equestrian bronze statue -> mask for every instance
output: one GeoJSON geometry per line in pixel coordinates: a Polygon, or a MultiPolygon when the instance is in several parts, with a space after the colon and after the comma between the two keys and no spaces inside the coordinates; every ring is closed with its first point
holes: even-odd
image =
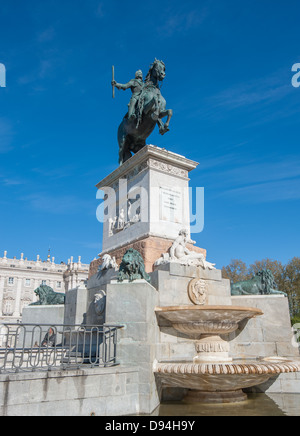
{"type": "Polygon", "coordinates": [[[112,87],[124,90],[131,89],[132,95],[128,106],[128,110],[121,123],[118,130],[119,154],[119,164],[121,165],[133,155],[131,154],[137,152],[146,145],[146,140],[153,131],[157,123],[159,129],[159,133],[162,135],[169,131],[169,124],[173,113],[171,109],[166,109],[166,101],[163,97],[160,90],[160,83],[165,79],[165,64],[161,61],[155,59],[149,70],[149,71],[144,81],[141,69],[137,71],[134,78],[124,85],[116,82],[113,75],[112,87]],[[167,117],[165,124],[161,119],[167,117]]]}

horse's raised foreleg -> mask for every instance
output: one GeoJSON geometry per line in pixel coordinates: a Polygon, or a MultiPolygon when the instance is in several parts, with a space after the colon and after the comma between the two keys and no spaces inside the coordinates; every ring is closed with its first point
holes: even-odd
{"type": "Polygon", "coordinates": [[[163,135],[164,134],[168,131],[169,131],[169,124],[173,114],[173,110],[169,109],[161,112],[160,112],[158,121],[157,121],[159,128],[159,133],[163,135]],[[165,117],[166,116],[168,117],[166,123],[164,123],[160,120],[165,117]]]}

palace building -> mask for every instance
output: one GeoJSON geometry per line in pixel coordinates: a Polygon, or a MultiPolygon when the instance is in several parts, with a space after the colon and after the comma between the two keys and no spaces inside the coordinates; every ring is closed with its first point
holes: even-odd
{"type": "Polygon", "coordinates": [[[81,263],[81,257],[79,257],[77,262],[73,262],[73,256],[69,259],[67,264],[63,262],[59,264],[55,264],[55,258],[48,255],[47,261],[42,261],[38,255],[36,261],[28,260],[22,252],[20,259],[7,257],[7,251],[4,251],[4,256],[0,260],[0,322],[15,322],[21,320],[22,308],[37,300],[34,290],[41,285],[48,285],[56,292],[64,293],[71,289],[79,286],[80,282],[85,281],[88,277],[89,265],[81,263]]]}

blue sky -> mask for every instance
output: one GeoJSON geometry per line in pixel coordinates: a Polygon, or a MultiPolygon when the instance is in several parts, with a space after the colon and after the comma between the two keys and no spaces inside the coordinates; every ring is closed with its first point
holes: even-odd
{"type": "Polygon", "coordinates": [[[8,256],[46,257],[49,246],[57,262],[80,255],[87,264],[101,251],[102,227],[96,219],[97,202],[95,184],[117,167],[118,151],[116,133],[130,97],[130,91],[117,93],[113,101],[111,93],[111,66],[115,65],[117,82],[126,83],[140,67],[145,74],[155,57],[165,61],[167,75],[161,91],[174,112],[170,132],[162,137],[155,131],[147,142],[169,149],[201,163],[191,174],[191,186],[203,186],[205,190],[205,226],[202,233],[192,235],[198,245],[207,249],[209,259],[221,267],[229,263],[232,258],[241,258],[247,263],[267,257],[287,262],[291,257],[300,255],[299,221],[300,209],[300,158],[299,145],[300,89],[291,85],[293,63],[300,63],[299,32],[300,5],[298,0],[250,0],[156,1],[151,2],[82,0],[29,0],[25,2],[11,0],[0,4],[0,63],[5,64],[7,72],[7,88],[0,88],[0,251],[8,250],[8,256]]]}

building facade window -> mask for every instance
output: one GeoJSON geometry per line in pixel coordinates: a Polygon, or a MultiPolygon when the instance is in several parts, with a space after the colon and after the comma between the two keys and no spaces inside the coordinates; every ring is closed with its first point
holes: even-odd
{"type": "Polygon", "coordinates": [[[80,263],[80,270],[77,263],[66,264],[63,262],[55,265],[54,261],[45,263],[41,261],[39,255],[36,262],[35,260],[30,261],[21,254],[21,259],[7,257],[7,252],[5,252],[4,257],[0,257],[0,294],[2,302],[0,316],[3,318],[13,316],[21,320],[21,314],[22,308],[35,300],[34,290],[40,286],[50,286],[58,292],[66,291],[68,281],[70,287],[76,287],[77,283],[82,279],[86,280],[89,269],[89,265],[80,263]]]}
{"type": "Polygon", "coordinates": [[[4,300],[3,313],[4,315],[11,316],[13,314],[12,301],[8,300],[6,300],[5,302],[4,300]]]}

